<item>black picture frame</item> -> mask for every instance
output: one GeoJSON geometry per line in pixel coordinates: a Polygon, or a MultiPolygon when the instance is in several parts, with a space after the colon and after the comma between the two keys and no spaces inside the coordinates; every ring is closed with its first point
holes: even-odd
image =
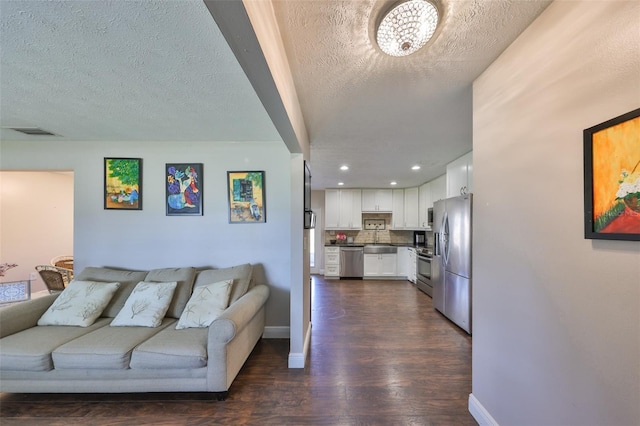
{"type": "Polygon", "coordinates": [[[640,241],[640,108],[606,121],[583,131],[584,155],[584,233],[586,239],[621,240],[640,241]]]}
{"type": "Polygon", "coordinates": [[[312,211],[311,204],[311,174],[309,165],[307,161],[304,161],[304,211],[312,211]]]}
{"type": "Polygon", "coordinates": [[[203,216],[203,198],[204,194],[203,183],[203,163],[165,163],[165,194],[166,216],[203,216]]]}
{"type": "Polygon", "coordinates": [[[104,157],[104,195],[103,197],[105,210],[142,210],[143,193],[142,190],[142,158],[104,157]]]}
{"type": "Polygon", "coordinates": [[[309,165],[307,161],[304,161],[304,208],[303,229],[311,229],[315,228],[316,221],[316,217],[311,207],[311,173],[309,165]]]}

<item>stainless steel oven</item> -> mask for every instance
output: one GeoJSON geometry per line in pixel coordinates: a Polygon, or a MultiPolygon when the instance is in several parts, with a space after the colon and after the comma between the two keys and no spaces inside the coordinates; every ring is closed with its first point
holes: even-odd
{"type": "Polygon", "coordinates": [[[416,269],[416,274],[417,280],[416,284],[419,289],[431,297],[433,295],[432,272],[432,258],[430,253],[424,251],[417,253],[416,269]]]}

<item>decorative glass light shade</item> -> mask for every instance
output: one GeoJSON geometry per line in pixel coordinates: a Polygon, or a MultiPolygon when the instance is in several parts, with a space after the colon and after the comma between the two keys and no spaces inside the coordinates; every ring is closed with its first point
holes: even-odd
{"type": "Polygon", "coordinates": [[[384,17],[378,27],[376,38],[378,44],[382,51],[391,56],[407,56],[417,51],[429,41],[435,32],[438,22],[438,12],[434,4],[426,0],[409,0],[399,4],[391,9],[384,17]]]}

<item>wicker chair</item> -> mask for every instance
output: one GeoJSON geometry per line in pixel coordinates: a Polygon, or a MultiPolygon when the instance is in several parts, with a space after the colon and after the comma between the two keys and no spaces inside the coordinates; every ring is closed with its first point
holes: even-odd
{"type": "Polygon", "coordinates": [[[60,268],[48,265],[38,265],[35,269],[39,274],[46,286],[50,294],[60,292],[64,290],[69,281],[65,282],[66,278],[67,280],[67,275],[66,271],[60,268]]]}
{"type": "Polygon", "coordinates": [[[64,255],[66,256],[57,256],[51,259],[50,264],[58,268],[61,273],[65,274],[64,280],[66,286],[73,278],[74,261],[73,256],[64,255]]]}
{"type": "Polygon", "coordinates": [[[73,256],[65,255],[61,256],[57,256],[53,258],[52,258],[50,262],[52,266],[55,266],[66,269],[73,270],[73,260],[74,260],[73,256]]]}

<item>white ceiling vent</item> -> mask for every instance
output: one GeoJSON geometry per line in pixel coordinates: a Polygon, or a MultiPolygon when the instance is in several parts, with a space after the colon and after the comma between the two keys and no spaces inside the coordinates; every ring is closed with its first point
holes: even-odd
{"type": "Polygon", "coordinates": [[[13,130],[29,135],[51,136],[59,136],[55,134],[45,130],[38,128],[19,128],[9,127],[9,129],[13,130]]]}

